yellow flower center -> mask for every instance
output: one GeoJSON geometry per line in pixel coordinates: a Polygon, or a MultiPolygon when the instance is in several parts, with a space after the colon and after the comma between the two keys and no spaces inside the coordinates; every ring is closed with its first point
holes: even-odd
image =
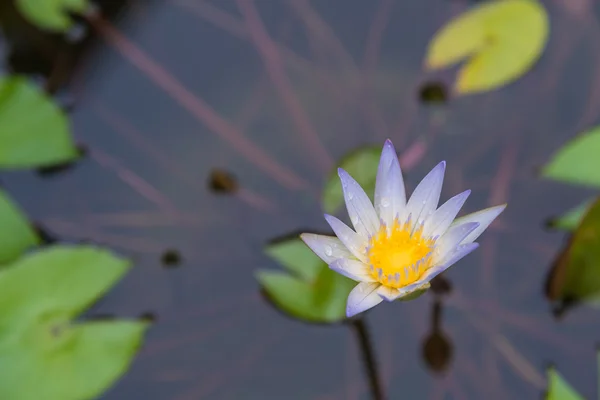
{"type": "Polygon", "coordinates": [[[382,224],[380,230],[370,238],[367,254],[371,273],[375,279],[385,286],[400,288],[415,282],[430,268],[432,259],[431,254],[435,244],[435,239],[422,237],[423,225],[413,228],[410,220],[402,224],[396,218],[388,232],[388,227],[382,224]]]}

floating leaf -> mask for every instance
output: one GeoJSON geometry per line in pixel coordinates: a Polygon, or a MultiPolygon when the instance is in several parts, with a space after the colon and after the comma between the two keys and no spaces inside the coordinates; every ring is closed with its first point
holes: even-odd
{"type": "Polygon", "coordinates": [[[0,265],[17,259],[24,251],[33,246],[39,244],[40,239],[21,210],[12,201],[4,191],[0,190],[0,265]]]}
{"type": "Polygon", "coordinates": [[[549,225],[553,228],[558,229],[564,230],[571,231],[575,230],[580,223],[586,213],[593,202],[591,199],[570,210],[560,217],[551,220],[549,225]]]}
{"type": "Polygon", "coordinates": [[[544,177],[569,183],[584,185],[595,187],[600,187],[600,160],[597,155],[600,154],[600,127],[596,127],[575,138],[562,147],[554,156],[550,162],[545,166],[542,172],[544,177]]]}
{"type": "Polygon", "coordinates": [[[73,21],[69,13],[83,13],[89,6],[89,0],[17,0],[16,4],[20,12],[33,24],[41,29],[53,31],[66,31],[73,25],[73,21]]]}
{"type": "Polygon", "coordinates": [[[481,3],[456,18],[436,33],[429,46],[426,61],[427,69],[437,69],[447,67],[464,59],[470,58],[459,72],[455,87],[458,94],[465,94],[491,90],[513,81],[522,75],[534,64],[541,54],[547,41],[549,28],[548,16],[542,5],[534,0],[501,0],[481,3]]]}
{"type": "Polygon", "coordinates": [[[88,246],[54,246],[27,255],[10,265],[0,273],[0,357],[4,362],[0,364],[0,398],[19,400],[75,400],[96,398],[119,378],[127,369],[142,340],[148,323],[136,321],[96,321],[88,322],[72,321],[76,317],[116,283],[128,270],[129,262],[103,250],[88,246]]]}
{"type": "Polygon", "coordinates": [[[561,253],[550,274],[547,286],[548,297],[554,301],[567,302],[581,301],[596,302],[600,295],[600,198],[592,204],[574,233],[565,250],[561,253]]]}
{"type": "Polygon", "coordinates": [[[296,275],[307,281],[311,281],[315,280],[317,276],[322,269],[323,265],[323,261],[307,248],[306,244],[302,241],[295,238],[291,240],[279,241],[268,245],[265,249],[266,254],[276,261],[291,273],[296,275]]]}
{"type": "MultiPolygon", "coordinates": [[[[381,154],[381,148],[377,147],[364,147],[350,153],[341,160],[339,166],[348,172],[362,187],[369,196],[373,200],[372,196],[374,192],[376,179],[376,175],[381,154]]],[[[325,212],[331,214],[335,213],[344,202],[342,187],[338,176],[336,167],[329,177],[324,188],[322,198],[322,206],[325,212]]]]}
{"type": "Polygon", "coordinates": [[[299,239],[292,239],[285,242],[271,245],[267,248],[267,253],[282,264],[289,272],[262,270],[257,271],[255,276],[275,306],[295,318],[316,323],[333,323],[341,321],[345,318],[346,303],[348,295],[356,283],[349,279],[333,271],[321,260],[299,239]],[[308,272],[301,272],[304,268],[308,272]]]}
{"type": "Polygon", "coordinates": [[[570,385],[554,368],[550,367],[547,371],[548,383],[548,387],[546,395],[546,400],[584,400],[584,398],[575,391],[570,385]]]}
{"type": "Polygon", "coordinates": [[[5,77],[0,79],[0,168],[26,168],[47,166],[72,161],[78,157],[78,152],[71,137],[67,117],[54,103],[51,99],[35,86],[22,77],[5,77]]]}

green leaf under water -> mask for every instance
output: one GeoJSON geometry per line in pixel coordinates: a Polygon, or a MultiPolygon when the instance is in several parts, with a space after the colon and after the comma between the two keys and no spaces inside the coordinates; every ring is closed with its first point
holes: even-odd
{"type": "Polygon", "coordinates": [[[24,17],[41,29],[52,31],[66,31],[73,25],[73,21],[69,13],[83,13],[89,6],[89,0],[16,0],[17,7],[24,17]]]}
{"type": "Polygon", "coordinates": [[[467,58],[469,59],[459,72],[455,86],[458,94],[465,94],[491,90],[513,81],[528,71],[540,56],[548,39],[549,25],[547,13],[541,4],[534,0],[499,0],[480,3],[451,21],[436,33],[429,46],[425,65],[430,69],[445,68],[467,58]]]}
{"type": "Polygon", "coordinates": [[[148,324],[140,321],[73,321],[81,313],[119,281],[130,267],[129,261],[115,256],[107,251],[90,246],[52,246],[23,257],[0,272],[0,357],[3,361],[0,365],[0,398],[19,400],[76,400],[96,398],[116,381],[127,369],[139,347],[148,324]]]}
{"type": "Polygon", "coordinates": [[[67,117],[49,97],[34,85],[22,77],[2,77],[0,81],[0,168],[23,168],[40,167],[72,161],[78,157],[78,153],[71,136],[67,117]]]}
{"type": "Polygon", "coordinates": [[[575,230],[579,225],[585,214],[594,201],[592,200],[588,200],[568,211],[563,215],[559,217],[555,218],[550,221],[550,227],[552,228],[564,230],[571,231],[575,230]]]}
{"type": "Polygon", "coordinates": [[[554,301],[570,302],[575,301],[596,302],[600,296],[600,199],[597,199],[589,208],[578,227],[573,234],[567,247],[560,255],[551,273],[548,284],[548,297],[554,301]]]}
{"type": "Polygon", "coordinates": [[[0,265],[15,260],[26,250],[40,243],[40,239],[23,213],[19,208],[9,197],[6,192],[0,189],[0,265]]]}
{"type": "Polygon", "coordinates": [[[267,270],[259,270],[256,274],[257,279],[275,306],[292,317],[309,322],[320,323],[333,323],[343,321],[346,317],[345,313],[347,297],[357,283],[333,271],[321,260],[298,238],[267,246],[267,254],[281,263],[288,272],[267,270]]]}
{"type": "Polygon", "coordinates": [[[336,212],[344,202],[342,187],[338,175],[337,168],[340,167],[347,171],[362,187],[373,202],[377,171],[381,153],[381,148],[369,146],[361,148],[350,153],[342,159],[338,166],[331,173],[324,187],[322,198],[322,204],[323,210],[327,213],[332,214],[336,212]]]}
{"type": "Polygon", "coordinates": [[[544,177],[564,182],[595,187],[600,187],[600,159],[597,154],[600,154],[600,127],[596,127],[571,140],[566,144],[554,155],[552,159],[544,168],[542,172],[544,177]]]}

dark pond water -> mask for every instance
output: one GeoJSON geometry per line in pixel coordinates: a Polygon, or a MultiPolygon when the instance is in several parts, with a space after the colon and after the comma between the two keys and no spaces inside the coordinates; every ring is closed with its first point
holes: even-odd
{"type": "Polygon", "coordinates": [[[4,34],[0,42],[5,71],[12,70],[38,78],[70,112],[77,141],[86,147],[88,155],[70,169],[2,174],[2,182],[47,233],[67,241],[89,240],[109,246],[135,259],[137,266],[89,315],[137,316],[150,312],[157,320],[130,372],[103,397],[108,400],[125,399],[369,399],[369,388],[354,333],[344,326],[326,327],[303,325],[276,312],[261,296],[253,274],[257,268],[278,268],[261,250],[270,240],[299,231],[327,231],[319,203],[319,192],[335,160],[362,145],[380,145],[390,136],[404,157],[407,182],[411,189],[442,158],[449,163],[443,198],[470,187],[473,191],[466,208],[468,212],[507,201],[510,207],[482,238],[480,249],[445,274],[453,290],[441,299],[441,314],[436,324],[431,323],[435,301],[431,293],[413,302],[381,305],[369,313],[367,320],[384,387],[390,399],[538,399],[545,387],[545,368],[553,363],[587,399],[596,395],[595,343],[600,339],[600,320],[596,311],[577,307],[556,320],[543,293],[545,277],[564,242],[564,235],[544,229],[544,221],[585,199],[587,192],[538,179],[537,170],[564,141],[600,121],[600,31],[596,1],[544,0],[552,20],[550,43],[538,65],[516,83],[490,93],[427,105],[419,94],[440,92],[451,84],[455,71],[427,75],[421,67],[427,43],[437,28],[473,2],[454,0],[209,1],[195,0],[157,0],[126,3],[103,1],[107,18],[81,22],[85,40],[71,44],[28,28],[7,5],[0,6],[4,34]],[[429,337],[431,358],[423,358],[423,344],[429,337]]]}

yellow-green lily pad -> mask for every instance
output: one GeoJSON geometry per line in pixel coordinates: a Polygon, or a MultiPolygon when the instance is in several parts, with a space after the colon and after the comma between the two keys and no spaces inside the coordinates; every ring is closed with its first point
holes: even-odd
{"type": "Polygon", "coordinates": [[[260,284],[275,307],[293,318],[312,323],[335,323],[343,321],[346,317],[346,304],[349,293],[357,283],[333,271],[299,239],[294,238],[267,246],[266,253],[281,264],[286,271],[276,270],[258,270],[255,275],[260,284]]]}
{"type": "Polygon", "coordinates": [[[40,238],[33,228],[24,214],[17,205],[13,202],[5,191],[0,190],[0,264],[2,264],[13,261],[19,257],[26,250],[40,243],[40,238]]]}
{"type": "Polygon", "coordinates": [[[596,127],[586,132],[585,132],[571,140],[560,149],[543,169],[542,173],[544,177],[551,179],[568,183],[594,187],[600,187],[600,159],[598,156],[600,153],[600,127],[596,127]]]}
{"type": "Polygon", "coordinates": [[[11,169],[41,167],[69,162],[79,157],[79,153],[72,138],[68,119],[64,112],[41,90],[26,79],[18,76],[0,78],[0,168],[11,169]]]}
{"type": "Polygon", "coordinates": [[[18,400],[79,400],[96,398],[112,385],[128,368],[142,341],[143,336],[148,326],[146,322],[130,320],[100,321],[84,321],[76,320],[79,315],[120,280],[130,267],[129,261],[116,256],[107,251],[90,246],[63,246],[45,248],[25,256],[0,271],[0,379],[0,398],[18,400]]]}
{"type": "Polygon", "coordinates": [[[444,68],[463,60],[468,59],[459,72],[454,88],[459,95],[492,90],[515,80],[529,70],[540,56],[547,42],[549,30],[549,23],[547,13],[543,6],[536,0],[497,0],[480,3],[451,21],[436,33],[429,45],[425,64],[428,69],[437,69],[444,68]]]}
{"type": "Polygon", "coordinates": [[[585,400],[562,376],[555,368],[551,367],[547,371],[548,389],[547,390],[545,400],[585,400]]]}
{"type": "Polygon", "coordinates": [[[83,13],[89,6],[89,0],[16,0],[17,7],[24,17],[39,28],[44,30],[55,31],[66,31],[74,24],[69,13],[83,13]]]}
{"type": "Polygon", "coordinates": [[[568,231],[574,231],[579,225],[584,216],[589,209],[592,204],[593,204],[593,200],[588,200],[573,208],[569,210],[565,213],[557,218],[553,218],[549,223],[549,227],[556,229],[568,231]]]}

